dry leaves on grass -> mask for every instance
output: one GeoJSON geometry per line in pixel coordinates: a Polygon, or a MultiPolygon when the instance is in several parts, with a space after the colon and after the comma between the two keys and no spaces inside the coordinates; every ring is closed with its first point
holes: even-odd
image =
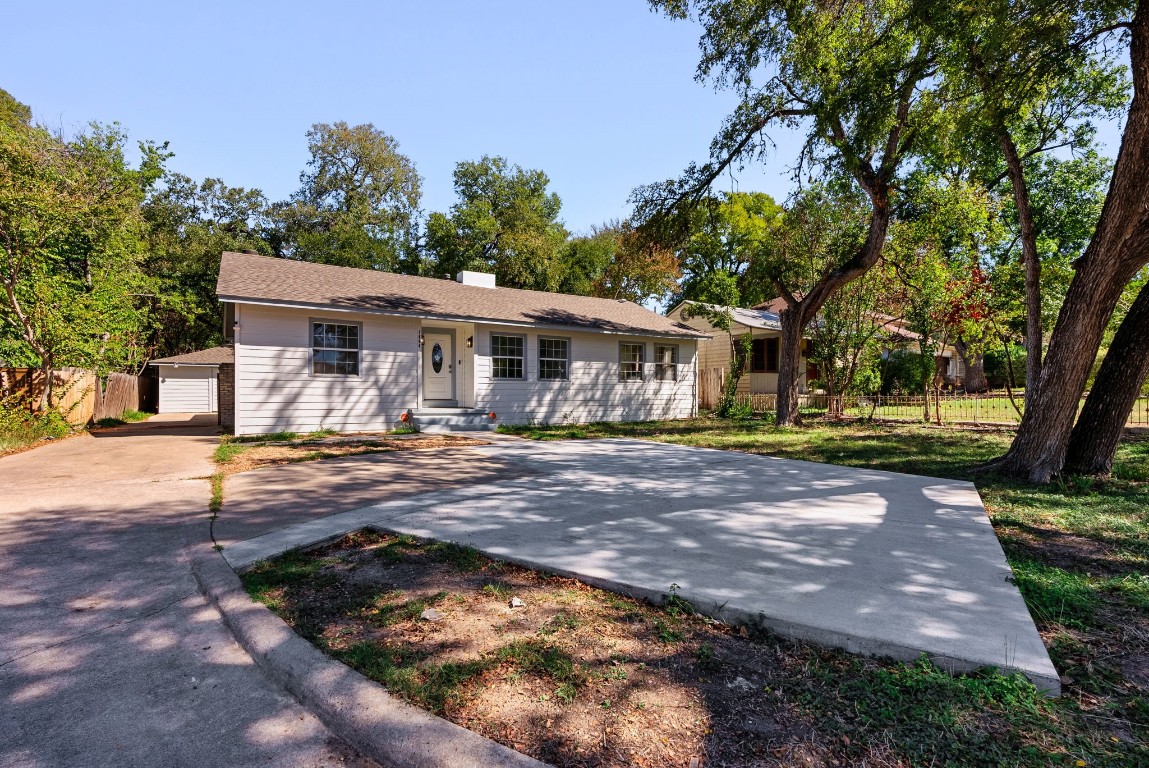
{"type": "Polygon", "coordinates": [[[407,438],[366,438],[362,440],[341,439],[337,441],[323,440],[268,444],[235,445],[234,453],[224,461],[218,462],[221,470],[228,475],[271,466],[349,456],[400,451],[464,447],[490,444],[484,440],[454,435],[419,435],[407,438]]]}
{"type": "Polygon", "coordinates": [[[740,641],[726,630],[690,613],[673,613],[567,579],[495,562],[451,544],[427,544],[405,537],[363,532],[311,553],[300,553],[281,570],[272,562],[244,575],[249,591],[275,609],[303,635],[335,657],[386,685],[393,693],[480,734],[562,768],[634,766],[744,765],[747,754],[769,754],[770,749],[784,747],[805,732],[786,703],[766,702],[746,691],[761,691],[760,673],[766,668],[780,672],[773,649],[752,649],[750,666],[721,672],[714,666],[714,655],[728,655],[740,641]],[[526,607],[510,608],[512,597],[521,598],[526,607]],[[433,607],[434,622],[422,618],[433,607]]]}

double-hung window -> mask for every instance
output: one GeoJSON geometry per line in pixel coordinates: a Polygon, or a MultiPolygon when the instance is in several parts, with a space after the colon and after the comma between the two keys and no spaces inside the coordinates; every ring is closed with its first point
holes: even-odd
{"type": "Polygon", "coordinates": [[[540,336],[538,340],[538,379],[543,380],[565,380],[569,378],[570,351],[569,339],[564,338],[545,337],[540,336]]]}
{"type": "Polygon", "coordinates": [[[316,375],[359,375],[360,340],[360,326],[356,324],[347,324],[313,321],[311,338],[312,354],[312,373],[316,375]]]}
{"type": "Polygon", "coordinates": [[[658,381],[677,381],[678,349],[677,345],[655,345],[655,376],[658,381]]]}
{"type": "Polygon", "coordinates": [[[642,381],[644,377],[644,361],[645,345],[640,343],[624,343],[620,343],[620,370],[619,375],[620,381],[642,381]]]}
{"type": "Polygon", "coordinates": [[[778,372],[779,366],[779,348],[780,340],[777,336],[772,338],[754,339],[752,343],[751,372],[772,373],[778,372]]]}
{"type": "Polygon", "coordinates": [[[491,334],[491,343],[492,377],[496,379],[524,379],[525,336],[511,335],[491,334]]]}

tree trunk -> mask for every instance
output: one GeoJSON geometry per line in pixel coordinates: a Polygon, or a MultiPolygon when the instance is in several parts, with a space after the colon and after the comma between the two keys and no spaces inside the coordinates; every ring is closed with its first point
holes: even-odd
{"type": "Polygon", "coordinates": [[[1132,26],[1131,65],[1134,94],[1109,190],[1095,234],[1083,256],[1079,259],[1048,348],[1036,396],[1026,408],[1017,436],[1007,454],[990,465],[991,469],[1045,484],[1062,469],[1079,401],[1110,316],[1127,283],[1149,259],[1149,207],[1146,203],[1144,180],[1149,177],[1149,0],[1139,0],[1132,26]]]}
{"type": "Polygon", "coordinates": [[[789,306],[783,309],[780,314],[781,332],[778,379],[776,424],[782,426],[797,425],[801,423],[798,405],[798,391],[800,355],[802,339],[802,330],[806,327],[800,306],[789,306]]]}
{"type": "Polygon", "coordinates": [[[1025,276],[1026,332],[1026,361],[1025,402],[1027,406],[1033,403],[1038,392],[1042,363],[1042,350],[1043,334],[1041,317],[1040,260],[1037,250],[1037,232],[1022,163],[1015,142],[1002,122],[998,122],[999,142],[1005,158],[1018,215],[1025,276]]]}
{"type": "Polygon", "coordinates": [[[781,327],[780,356],[776,425],[799,424],[797,398],[802,332],[817,315],[826,302],[841,288],[866,273],[878,261],[884,247],[890,220],[889,187],[884,181],[869,176],[863,185],[870,197],[872,209],[867,237],[862,245],[845,264],[823,274],[811,290],[798,299],[785,290],[781,282],[776,281],[788,303],[780,314],[781,327]]]}
{"type": "Polygon", "coordinates": [[[1108,475],[1128,417],[1149,373],[1149,286],[1145,286],[1140,292],[1129,312],[1121,324],[1105,358],[1078,421],[1071,434],[1066,460],[1066,469],[1076,473],[1108,475]]]}
{"type": "Polygon", "coordinates": [[[964,392],[971,394],[988,390],[988,381],[984,370],[985,357],[981,345],[973,347],[961,337],[955,339],[954,346],[966,370],[962,385],[964,392]]]}

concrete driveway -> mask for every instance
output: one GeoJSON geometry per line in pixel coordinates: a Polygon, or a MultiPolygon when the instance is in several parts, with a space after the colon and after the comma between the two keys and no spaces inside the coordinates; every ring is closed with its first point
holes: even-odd
{"type": "Polygon", "coordinates": [[[213,419],[175,416],[157,417],[142,425],[77,437],[0,460],[0,712],[0,765],[7,767],[124,766],[371,766],[328,733],[321,723],[264,678],[195,589],[186,550],[189,545],[206,546],[209,457],[217,441],[213,419]]]}
{"type": "MultiPolygon", "coordinates": [[[[493,555],[581,578],[630,593],[657,598],[677,584],[683,596],[713,615],[761,624],[780,632],[833,646],[910,660],[924,653],[954,671],[988,666],[1021,671],[1046,691],[1059,691],[1059,679],[1017,588],[979,496],[971,483],[631,440],[539,442],[502,440],[491,446],[470,449],[473,459],[520,467],[486,483],[477,478],[462,488],[389,501],[318,517],[320,508],[284,529],[227,545],[222,554],[236,568],[282,551],[367,526],[469,544],[493,555]]],[[[230,489],[224,516],[232,503],[259,507],[259,490],[230,489]]],[[[278,483],[291,488],[292,467],[285,467],[278,483]]],[[[442,466],[444,476],[468,463],[442,466]]]]}
{"type": "MultiPolygon", "coordinates": [[[[1052,691],[1058,686],[1055,672],[1017,590],[975,490],[967,483],[627,440],[538,443],[498,437],[485,447],[363,456],[270,468],[231,477],[215,533],[229,562],[238,567],[295,546],[369,525],[470,544],[491,553],[655,597],[678,583],[684,596],[715,613],[749,620],[827,644],[909,658],[924,652],[956,668],[989,664],[1022,671],[1052,691]]],[[[78,437],[0,461],[0,766],[369,766],[261,673],[197,592],[189,568],[189,549],[208,546],[209,457],[217,441],[214,425],[158,416],[144,425],[78,437]]]]}

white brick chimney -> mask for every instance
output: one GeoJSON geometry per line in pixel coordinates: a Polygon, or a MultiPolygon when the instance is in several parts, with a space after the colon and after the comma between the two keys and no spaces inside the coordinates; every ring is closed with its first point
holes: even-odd
{"type": "Polygon", "coordinates": [[[473,271],[462,271],[457,274],[456,280],[459,284],[489,288],[496,288],[496,278],[495,274],[473,271]]]}

